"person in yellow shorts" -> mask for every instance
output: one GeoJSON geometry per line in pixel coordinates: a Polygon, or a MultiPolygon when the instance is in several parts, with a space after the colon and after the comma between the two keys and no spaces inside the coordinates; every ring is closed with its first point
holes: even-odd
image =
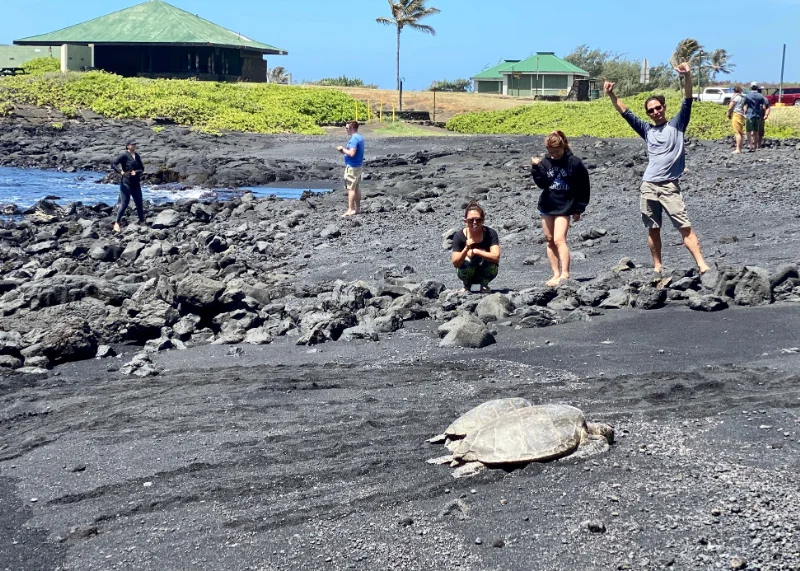
{"type": "Polygon", "coordinates": [[[731,121],[735,139],[736,146],[733,154],[740,154],[742,150],[745,126],[745,105],[746,101],[745,97],[742,93],[741,87],[737,86],[734,89],[734,95],[729,105],[727,115],[731,121]]]}

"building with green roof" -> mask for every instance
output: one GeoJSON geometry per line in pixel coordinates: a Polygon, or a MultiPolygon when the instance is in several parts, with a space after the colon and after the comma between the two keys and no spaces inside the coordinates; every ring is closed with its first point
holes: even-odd
{"type": "Polygon", "coordinates": [[[567,96],[575,80],[589,78],[588,72],[558,57],[552,52],[539,52],[523,60],[507,60],[472,77],[476,92],[530,97],[537,96],[567,96]]]}
{"type": "Polygon", "coordinates": [[[261,82],[266,81],[267,67],[264,55],[287,55],[287,51],[251,39],[159,0],[150,0],[140,4],[82,23],[42,35],[15,40],[14,44],[25,46],[88,46],[93,52],[93,67],[126,76],[167,77],[189,77],[221,81],[244,80],[261,82]]]}

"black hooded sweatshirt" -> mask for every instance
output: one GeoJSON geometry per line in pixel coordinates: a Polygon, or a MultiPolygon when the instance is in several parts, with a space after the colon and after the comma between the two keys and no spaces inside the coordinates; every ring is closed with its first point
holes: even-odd
{"type": "Polygon", "coordinates": [[[566,151],[560,160],[555,160],[548,157],[542,159],[538,165],[532,165],[531,172],[534,181],[538,187],[543,189],[538,204],[540,213],[552,216],[563,216],[584,212],[590,200],[590,183],[588,171],[580,159],[574,156],[570,151],[566,151]]]}

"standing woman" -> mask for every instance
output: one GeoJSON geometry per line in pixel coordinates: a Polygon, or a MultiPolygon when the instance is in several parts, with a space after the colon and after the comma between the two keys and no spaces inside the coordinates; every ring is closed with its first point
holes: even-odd
{"type": "Polygon", "coordinates": [[[546,137],[545,144],[548,156],[543,158],[533,157],[531,171],[533,179],[538,187],[543,189],[538,204],[538,208],[542,217],[544,235],[547,242],[547,255],[554,275],[545,285],[556,287],[561,281],[569,279],[570,263],[570,255],[566,240],[571,216],[573,221],[577,222],[587,207],[590,197],[590,184],[588,172],[581,160],[573,155],[563,132],[555,131],[546,137]]]}
{"type": "Polygon", "coordinates": [[[473,284],[479,284],[481,293],[487,293],[491,290],[488,285],[497,275],[500,256],[499,239],[496,230],[484,225],[485,213],[483,209],[475,200],[468,204],[465,213],[465,228],[456,232],[453,237],[451,259],[453,265],[457,270],[457,275],[464,285],[464,291],[470,291],[473,284]]]}
{"type": "Polygon", "coordinates": [[[112,161],[111,166],[121,176],[120,195],[120,204],[113,229],[117,233],[121,231],[120,223],[128,207],[132,196],[137,211],[139,223],[143,225],[145,221],[142,192],[140,184],[140,175],[144,172],[144,167],[140,157],[136,152],[136,142],[130,138],[126,143],[126,151],[112,161]]]}

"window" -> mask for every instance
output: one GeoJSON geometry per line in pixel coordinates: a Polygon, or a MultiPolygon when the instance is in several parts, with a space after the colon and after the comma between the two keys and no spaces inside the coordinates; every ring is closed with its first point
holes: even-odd
{"type": "Polygon", "coordinates": [[[543,75],[543,89],[566,90],[568,87],[568,75],[543,75]]]}

